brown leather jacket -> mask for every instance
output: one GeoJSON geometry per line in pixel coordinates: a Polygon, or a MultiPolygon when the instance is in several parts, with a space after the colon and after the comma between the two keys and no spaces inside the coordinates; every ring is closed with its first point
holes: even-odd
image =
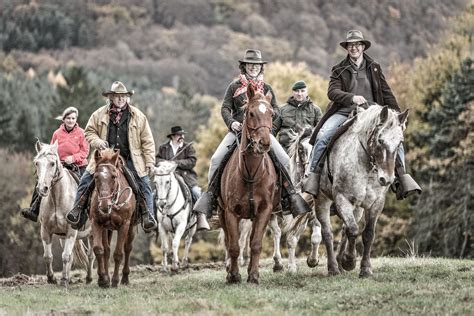
{"type": "Polygon", "coordinates": [[[190,187],[197,185],[197,175],[194,169],[197,159],[195,150],[192,145],[187,146],[189,143],[184,142],[182,147],[178,150],[178,154],[175,158],[174,156],[172,148],[168,141],[160,146],[157,153],[156,158],[157,163],[163,160],[170,160],[174,157],[173,161],[175,161],[178,165],[176,170],[177,174],[182,176],[186,184],[190,187]],[[180,150],[184,148],[184,150],[180,150]]]}

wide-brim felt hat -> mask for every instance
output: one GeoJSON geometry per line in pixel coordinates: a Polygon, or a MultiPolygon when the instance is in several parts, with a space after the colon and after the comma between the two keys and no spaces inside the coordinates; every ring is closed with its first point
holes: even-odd
{"type": "Polygon", "coordinates": [[[263,61],[261,52],[259,50],[251,49],[247,49],[245,52],[243,59],[239,59],[239,62],[242,63],[261,64],[265,64],[268,62],[264,60],[263,61]]]}
{"type": "Polygon", "coordinates": [[[171,128],[171,133],[166,136],[169,138],[173,135],[183,135],[187,133],[179,126],[174,126],[172,127],[171,128]]]}
{"type": "Polygon", "coordinates": [[[106,97],[107,97],[112,94],[124,94],[130,96],[134,94],[134,91],[132,90],[129,91],[123,83],[119,81],[114,81],[116,82],[113,82],[109,91],[106,91],[101,94],[106,97]]]}
{"type": "Polygon", "coordinates": [[[361,31],[357,30],[351,30],[347,32],[345,41],[340,42],[340,46],[344,48],[345,49],[347,49],[347,44],[350,43],[356,42],[360,42],[364,43],[365,47],[364,51],[365,50],[366,50],[371,46],[371,42],[365,39],[361,31]]]}

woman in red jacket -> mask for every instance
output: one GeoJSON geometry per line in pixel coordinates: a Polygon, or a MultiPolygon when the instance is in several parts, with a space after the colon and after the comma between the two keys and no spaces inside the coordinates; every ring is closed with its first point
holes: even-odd
{"type": "MultiPolygon", "coordinates": [[[[63,122],[53,134],[51,141],[51,145],[58,141],[58,154],[63,166],[78,173],[79,178],[85,170],[88,164],[87,157],[89,153],[89,145],[85,139],[84,130],[80,128],[77,122],[78,114],[78,110],[74,107],[68,107],[63,112],[62,116],[58,117],[63,122]]],[[[26,218],[36,222],[39,212],[39,208],[41,200],[35,189],[33,195],[31,203],[29,208],[25,208],[21,210],[21,214],[26,218]]]]}

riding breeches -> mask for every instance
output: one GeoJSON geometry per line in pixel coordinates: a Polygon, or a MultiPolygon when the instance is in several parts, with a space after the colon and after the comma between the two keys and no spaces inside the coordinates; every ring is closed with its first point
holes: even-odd
{"type": "MultiPolygon", "coordinates": [[[[215,152],[211,158],[208,176],[208,182],[209,184],[214,174],[219,167],[227,152],[229,147],[236,141],[236,137],[234,133],[228,132],[217,148],[215,152]]],[[[281,145],[273,135],[270,135],[271,149],[274,153],[279,161],[285,168],[289,173],[289,157],[281,145]]]]}

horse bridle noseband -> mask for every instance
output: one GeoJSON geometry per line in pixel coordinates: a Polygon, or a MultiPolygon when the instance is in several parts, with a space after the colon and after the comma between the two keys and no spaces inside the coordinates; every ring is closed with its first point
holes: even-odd
{"type": "MultiPolygon", "coordinates": [[[[117,210],[129,202],[132,196],[132,190],[130,186],[125,188],[121,189],[120,181],[118,178],[115,182],[116,184],[116,190],[115,190],[109,195],[105,196],[101,196],[96,186],[96,188],[99,202],[103,200],[112,198],[112,204],[107,206],[107,212],[104,212],[100,207],[98,208],[102,213],[109,214],[111,213],[113,208],[117,209],[117,210]],[[128,197],[122,203],[118,203],[119,200],[122,195],[127,189],[129,192],[128,197]]],[[[96,169],[100,166],[110,166],[116,169],[118,168],[114,165],[110,163],[102,163],[98,165],[97,164],[96,169]]]]}

